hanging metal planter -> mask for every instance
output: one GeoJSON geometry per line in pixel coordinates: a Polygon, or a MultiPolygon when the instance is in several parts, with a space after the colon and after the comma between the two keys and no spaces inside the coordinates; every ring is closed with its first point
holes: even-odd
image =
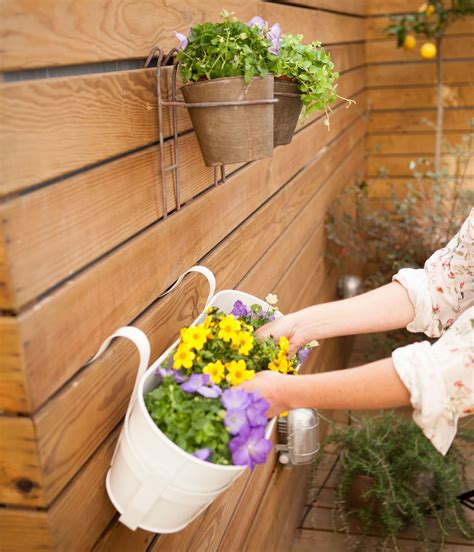
{"type": "Polygon", "coordinates": [[[302,108],[301,95],[297,84],[289,80],[285,80],[275,79],[274,84],[274,94],[278,101],[274,108],[274,146],[285,145],[290,143],[294,134],[302,108]]]}
{"type": "Polygon", "coordinates": [[[204,160],[207,166],[242,163],[272,156],[273,148],[273,105],[276,101],[273,97],[273,75],[264,78],[256,77],[247,85],[242,77],[234,77],[205,80],[183,86],[180,90],[183,93],[204,160]]]}

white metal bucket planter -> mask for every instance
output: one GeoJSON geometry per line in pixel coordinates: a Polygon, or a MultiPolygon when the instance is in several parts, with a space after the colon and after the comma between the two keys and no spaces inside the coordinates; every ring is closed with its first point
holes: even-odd
{"type": "MultiPolygon", "coordinates": [[[[125,337],[133,341],[139,351],[140,359],[137,378],[120,435],[106,480],[107,492],[112,502],[121,515],[120,521],[132,530],[139,528],[154,532],[167,533],[179,531],[185,527],[241,474],[245,471],[246,466],[226,466],[209,463],[194,457],[183,450],[164,435],[152,420],[145,406],[144,396],[158,385],[160,379],[156,374],[157,369],[179,342],[175,341],[146,371],[150,357],[150,345],[146,336],[141,330],[133,327],[123,327],[106,339],[90,363],[103,353],[115,337],[125,337]]],[[[258,298],[240,291],[226,290],[215,294],[215,277],[207,267],[196,266],[184,273],[167,293],[172,292],[188,272],[200,272],[208,279],[210,290],[204,311],[191,325],[199,324],[206,316],[205,309],[214,306],[229,314],[236,300],[240,300],[248,305],[258,304],[267,309],[271,306],[258,298]]],[[[266,437],[270,437],[276,418],[267,424],[266,437]]]]}

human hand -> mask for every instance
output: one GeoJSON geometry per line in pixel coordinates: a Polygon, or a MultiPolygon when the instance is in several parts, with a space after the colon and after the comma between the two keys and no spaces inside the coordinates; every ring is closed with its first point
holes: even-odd
{"type": "Polygon", "coordinates": [[[296,318],[294,314],[289,314],[278,318],[273,321],[266,324],[256,331],[256,335],[261,338],[271,337],[277,340],[282,336],[288,337],[289,342],[289,354],[292,355],[297,352],[298,349],[305,345],[304,337],[299,332],[296,322],[296,318]]]}
{"type": "Polygon", "coordinates": [[[249,392],[259,392],[262,397],[268,401],[270,406],[266,412],[266,417],[271,418],[289,409],[285,394],[285,388],[289,377],[294,379],[294,376],[286,375],[269,370],[265,370],[256,374],[254,378],[245,382],[237,387],[249,392]]]}

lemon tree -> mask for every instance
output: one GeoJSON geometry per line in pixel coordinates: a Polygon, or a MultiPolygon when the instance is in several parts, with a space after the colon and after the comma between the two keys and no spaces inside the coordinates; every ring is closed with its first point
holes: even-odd
{"type": "Polygon", "coordinates": [[[410,51],[417,51],[417,39],[423,39],[418,51],[422,59],[436,61],[436,84],[437,88],[436,101],[436,120],[435,163],[434,169],[436,174],[440,174],[441,168],[441,152],[444,110],[443,105],[443,74],[442,51],[442,41],[447,25],[459,17],[474,14],[474,0],[453,0],[448,3],[441,0],[430,0],[421,4],[416,12],[391,17],[392,23],[385,28],[388,34],[397,37],[397,47],[410,51]]]}

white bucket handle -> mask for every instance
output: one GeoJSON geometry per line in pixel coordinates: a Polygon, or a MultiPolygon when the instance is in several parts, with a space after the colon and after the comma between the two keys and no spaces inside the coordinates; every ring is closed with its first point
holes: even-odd
{"type": "Polygon", "coordinates": [[[209,285],[209,292],[205,307],[206,308],[215,293],[216,285],[216,280],[214,275],[212,271],[206,267],[201,265],[195,265],[183,273],[171,287],[160,295],[159,297],[163,297],[173,291],[182,281],[186,275],[192,272],[196,272],[200,273],[205,276],[208,281],[209,285]]]}
{"type": "Polygon", "coordinates": [[[139,365],[133,391],[132,390],[131,399],[128,406],[126,415],[127,417],[135,401],[139,383],[141,377],[145,372],[149,364],[151,349],[149,341],[145,333],[141,330],[132,326],[126,326],[120,328],[110,336],[104,340],[96,354],[86,363],[86,365],[90,364],[103,354],[115,337],[125,337],[134,343],[139,353],[139,365]]]}

